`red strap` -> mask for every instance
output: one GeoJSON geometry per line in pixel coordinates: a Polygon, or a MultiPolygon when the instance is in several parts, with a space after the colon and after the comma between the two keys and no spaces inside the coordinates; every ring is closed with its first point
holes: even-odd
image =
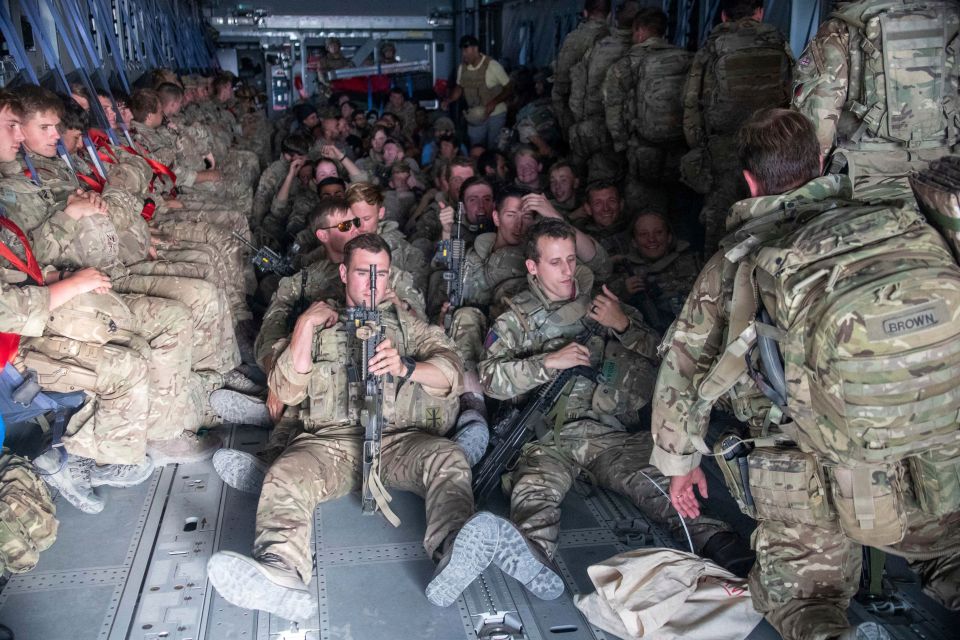
{"type": "MultiPolygon", "coordinates": [[[[17,269],[26,274],[40,286],[44,286],[43,275],[34,256],[24,233],[19,227],[6,217],[0,217],[0,226],[12,232],[22,243],[26,257],[26,263],[19,259],[4,243],[0,241],[0,256],[4,257],[17,269]]],[[[0,366],[12,361],[18,351],[20,340],[20,335],[11,333],[0,333],[0,366]]]]}
{"type": "Polygon", "coordinates": [[[0,242],[0,255],[8,260],[13,266],[33,279],[38,285],[43,286],[44,281],[42,273],[29,245],[25,233],[7,217],[0,217],[0,227],[6,229],[11,232],[19,239],[23,246],[26,257],[26,264],[17,256],[2,242],[0,242]]]}
{"type": "Polygon", "coordinates": [[[176,196],[176,175],[169,167],[149,157],[149,150],[139,144],[140,149],[139,151],[128,146],[122,145],[121,148],[135,155],[141,156],[148,164],[154,172],[154,176],[149,185],[149,190],[151,193],[155,191],[155,182],[157,177],[167,177],[171,182],[172,186],[170,191],[172,195],[176,196]]]}
{"type": "Polygon", "coordinates": [[[105,184],[96,178],[77,172],[76,175],[79,180],[87,185],[92,190],[101,194],[105,184]]]}

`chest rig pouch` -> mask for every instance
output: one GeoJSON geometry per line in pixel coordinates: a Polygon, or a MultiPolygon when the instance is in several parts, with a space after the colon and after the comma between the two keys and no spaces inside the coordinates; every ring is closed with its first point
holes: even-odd
{"type": "Polygon", "coordinates": [[[655,381],[656,371],[648,361],[637,353],[626,348],[616,338],[609,338],[604,345],[597,384],[592,400],[592,406],[595,411],[602,414],[619,415],[635,412],[642,408],[649,402],[655,381]]]}
{"type": "Polygon", "coordinates": [[[305,421],[306,427],[330,426],[340,424],[359,424],[363,387],[356,365],[349,335],[341,324],[335,327],[318,331],[315,335],[313,350],[314,365],[308,384],[308,395],[309,411],[305,421]]]}

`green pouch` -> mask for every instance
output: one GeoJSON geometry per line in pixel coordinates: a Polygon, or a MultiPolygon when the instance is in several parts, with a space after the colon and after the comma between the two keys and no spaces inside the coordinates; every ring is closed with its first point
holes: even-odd
{"type": "Polygon", "coordinates": [[[722,445],[726,436],[717,439],[714,445],[713,450],[716,457],[714,458],[718,464],[724,478],[726,486],[735,499],[742,513],[752,518],[757,518],[755,508],[747,506],[746,502],[744,489],[741,481],[737,459],[729,460],[724,459],[721,453],[722,445]]]}
{"type": "Polygon", "coordinates": [[[889,546],[900,542],[905,535],[907,526],[906,505],[903,488],[902,469],[899,463],[883,465],[865,465],[853,467],[828,466],[831,499],[841,527],[850,538],[867,546],[889,546]]]}
{"type": "Polygon", "coordinates": [[[921,510],[933,516],[938,517],[960,510],[960,446],[927,451],[907,458],[914,489],[921,510]]]}
{"type": "Polygon", "coordinates": [[[756,448],[748,457],[750,486],[758,519],[765,519],[817,526],[823,528],[833,528],[836,519],[830,507],[819,465],[813,456],[795,448],[756,448]]]}

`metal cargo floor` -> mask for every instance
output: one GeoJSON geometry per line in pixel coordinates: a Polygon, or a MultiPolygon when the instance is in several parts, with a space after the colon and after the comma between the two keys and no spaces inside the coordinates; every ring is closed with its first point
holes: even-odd
{"type": "MultiPolygon", "coordinates": [[[[423,501],[411,494],[395,493],[393,505],[404,523],[396,530],[382,518],[361,517],[358,498],[352,496],[318,507],[314,524],[316,567],[311,585],[319,604],[319,616],[295,629],[287,620],[236,608],[220,598],[206,581],[205,562],[216,549],[250,552],[257,497],[226,488],[208,463],[165,467],[138,488],[106,491],[107,507],[100,515],[84,515],[57,497],[60,535],[33,572],[12,578],[0,593],[0,621],[13,631],[17,640],[207,640],[352,640],[477,639],[477,629],[489,612],[511,612],[522,625],[522,632],[514,637],[532,640],[601,640],[614,637],[592,627],[572,604],[572,594],[593,591],[585,570],[589,565],[633,547],[665,545],[668,541],[626,500],[602,490],[586,498],[574,490],[564,503],[560,551],[557,560],[570,589],[557,601],[545,602],[529,597],[521,585],[491,568],[451,607],[443,609],[429,605],[422,592],[434,569],[420,544],[424,528],[423,501]]],[[[895,637],[952,640],[959,621],[921,594],[908,576],[898,583],[904,607],[892,612],[888,627],[895,637]]],[[[244,428],[232,431],[229,445],[254,452],[267,436],[263,430],[244,428]]],[[[763,621],[749,637],[756,640],[776,639],[778,635],[763,621]]],[[[721,490],[712,477],[712,503],[729,512],[731,500],[715,500],[721,490]]],[[[870,616],[857,602],[850,611],[854,620],[870,616]]],[[[894,562],[890,568],[894,578],[904,567],[894,562]]],[[[493,510],[503,512],[505,504],[494,505],[493,510]]],[[[749,520],[740,519],[737,526],[749,526],[749,520]]]]}

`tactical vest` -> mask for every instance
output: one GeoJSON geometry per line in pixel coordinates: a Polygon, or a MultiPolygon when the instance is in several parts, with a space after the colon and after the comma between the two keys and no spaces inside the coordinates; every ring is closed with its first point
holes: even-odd
{"type": "Polygon", "coordinates": [[[476,69],[470,69],[468,65],[461,63],[460,81],[459,83],[463,91],[463,95],[469,107],[484,106],[496,97],[501,92],[502,86],[488,87],[486,83],[486,72],[491,60],[490,56],[484,56],[483,61],[476,69]]]}
{"type": "MultiPolygon", "coordinates": [[[[648,404],[653,386],[653,368],[642,356],[626,348],[615,338],[604,336],[607,332],[604,328],[602,334],[592,336],[586,344],[591,354],[591,366],[599,373],[596,382],[578,376],[569,391],[564,420],[570,421],[585,417],[598,418],[626,416],[648,404]]],[[[590,302],[589,296],[583,296],[552,311],[547,310],[540,299],[528,289],[505,301],[517,315],[524,332],[522,343],[526,352],[531,354],[553,352],[567,345],[586,329],[586,315],[590,302]]]]}
{"type": "Polygon", "coordinates": [[[733,135],[757,109],[788,106],[790,97],[792,61],[786,51],[784,38],[775,27],[750,20],[743,20],[729,26],[721,25],[710,36],[706,44],[707,58],[700,107],[708,135],[733,135]]]}
{"type": "Polygon", "coordinates": [[[657,144],[684,140],[682,95],[693,54],[666,43],[644,47],[639,54],[630,56],[631,76],[634,80],[632,90],[633,94],[629,101],[633,107],[631,132],[643,139],[657,144]]]}
{"type": "Polygon", "coordinates": [[[849,33],[849,86],[841,126],[852,119],[857,124],[845,127],[840,144],[845,147],[871,149],[890,144],[911,149],[950,147],[957,142],[960,123],[960,103],[957,96],[956,79],[960,73],[960,10],[954,1],[870,0],[842,5],[830,16],[845,22],[849,33]]]}
{"type": "MultiPolygon", "coordinates": [[[[960,272],[944,242],[909,203],[853,203],[840,195],[822,200],[784,199],[780,209],[742,225],[725,255],[724,279],[731,288],[726,350],[700,383],[693,413],[701,415],[720,395],[744,387],[737,382],[751,378],[772,403],[775,423],[781,413],[793,420],[788,431],[799,444],[794,463],[812,458],[828,480],[831,507],[845,533],[868,545],[892,545],[905,535],[908,492],[903,479],[908,468],[918,506],[935,517],[960,509],[960,431],[956,418],[960,401],[960,272]]],[[[766,450],[756,459],[766,460],[779,455],[766,450]]],[[[699,450],[707,451],[701,440],[692,437],[699,450]]]]}
{"type": "MultiPolygon", "coordinates": [[[[304,402],[302,414],[306,431],[315,432],[332,427],[358,426],[364,398],[364,387],[358,367],[360,362],[359,342],[350,337],[342,322],[334,327],[317,332],[315,336],[312,355],[314,364],[308,385],[308,397],[304,402]]],[[[391,377],[385,377],[383,388],[383,416],[387,432],[411,428],[437,435],[445,435],[455,422],[459,408],[459,397],[455,394],[448,398],[438,398],[426,393],[422,386],[409,380],[402,382],[391,377]]],[[[411,342],[406,323],[391,309],[383,312],[385,335],[401,355],[414,353],[416,349],[411,342]]]]}

